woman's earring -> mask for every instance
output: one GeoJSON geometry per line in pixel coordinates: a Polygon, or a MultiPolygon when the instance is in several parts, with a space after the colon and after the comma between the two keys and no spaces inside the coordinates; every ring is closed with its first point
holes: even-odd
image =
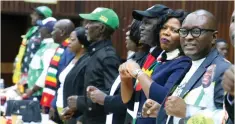
{"type": "Polygon", "coordinates": [[[84,48],[84,45],[81,45],[81,48],[84,48]]]}

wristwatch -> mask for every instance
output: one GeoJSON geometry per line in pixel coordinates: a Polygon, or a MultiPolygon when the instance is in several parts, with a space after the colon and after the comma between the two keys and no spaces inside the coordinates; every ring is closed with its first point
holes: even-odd
{"type": "Polygon", "coordinates": [[[133,74],[135,79],[136,77],[137,79],[138,74],[143,71],[141,70],[143,69],[137,69],[135,70],[134,70],[133,74]]]}

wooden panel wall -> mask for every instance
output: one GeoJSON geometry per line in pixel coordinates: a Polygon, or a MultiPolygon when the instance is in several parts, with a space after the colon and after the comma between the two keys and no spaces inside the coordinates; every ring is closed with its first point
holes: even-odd
{"type": "MultiPolygon", "coordinates": [[[[118,53],[120,54],[122,58],[126,58],[125,39],[125,29],[132,19],[132,15],[131,14],[134,9],[144,10],[148,8],[155,4],[163,4],[173,9],[184,9],[190,12],[200,9],[205,9],[211,12],[216,16],[218,23],[218,29],[219,33],[218,37],[224,39],[229,42],[229,28],[230,18],[232,13],[234,9],[234,2],[232,1],[205,1],[207,2],[201,1],[81,1],[79,5],[79,11],[80,13],[93,11],[96,7],[107,7],[111,8],[116,11],[119,17],[120,21],[120,26],[119,30],[115,33],[113,37],[114,45],[117,49],[118,53]]],[[[229,51],[228,60],[230,60],[233,64],[234,60],[234,49],[230,43],[229,45],[229,51]]]]}
{"type": "MultiPolygon", "coordinates": [[[[234,7],[234,2],[232,1],[176,1],[60,1],[56,4],[45,4],[53,10],[55,16],[62,16],[70,18],[71,17],[77,17],[77,13],[91,12],[97,7],[108,7],[114,9],[117,13],[119,17],[120,21],[120,28],[115,33],[113,37],[114,46],[115,46],[119,54],[122,58],[126,58],[125,39],[125,29],[132,19],[132,15],[131,14],[134,9],[144,10],[151,6],[155,4],[163,4],[171,8],[176,9],[184,9],[190,12],[199,9],[205,9],[213,13],[217,17],[218,25],[219,37],[229,41],[228,33],[228,29],[231,15],[234,7]]],[[[1,1],[1,12],[10,13],[25,14],[29,14],[34,7],[44,4],[33,3],[29,3],[21,1],[1,1]]],[[[229,44],[229,53],[228,58],[232,63],[234,59],[234,51],[233,47],[229,44]]]]}
{"type": "MultiPolygon", "coordinates": [[[[2,59],[1,64],[2,66],[1,71],[5,70],[4,74],[1,72],[1,76],[8,82],[7,86],[11,85],[12,69],[13,68],[4,64],[13,62],[13,58],[15,57],[14,53],[16,54],[19,49],[15,48],[19,46],[20,39],[20,35],[24,33],[27,29],[27,25],[30,25],[29,16],[33,8],[42,5],[46,5],[50,7],[53,11],[54,16],[58,18],[69,18],[75,21],[79,21],[78,13],[88,13],[92,11],[97,7],[106,7],[111,8],[116,11],[119,17],[120,21],[120,27],[115,33],[113,37],[113,42],[119,54],[122,58],[126,58],[125,38],[125,34],[127,25],[131,23],[132,17],[131,12],[136,9],[140,10],[144,10],[150,7],[155,4],[163,4],[173,9],[184,9],[188,11],[193,11],[199,9],[205,9],[211,12],[216,16],[218,23],[219,38],[222,38],[229,41],[229,29],[230,17],[234,9],[234,2],[232,1],[177,1],[60,1],[56,4],[47,4],[29,3],[21,1],[1,1],[1,13],[5,14],[2,19],[2,28],[4,28],[1,35],[2,44],[7,48],[1,48],[1,57],[2,59]],[[15,39],[13,39],[8,35],[12,33],[14,34],[15,39]],[[13,23],[14,20],[22,25],[18,26],[17,27],[17,23],[13,23]],[[21,16],[25,17],[21,19],[17,19],[21,16]],[[8,46],[14,49],[7,49],[8,46]],[[16,27],[9,28],[13,26],[16,27]]],[[[229,51],[228,60],[234,63],[234,49],[229,43],[229,51]]],[[[79,24],[79,22],[76,23],[79,24]]]]}
{"type": "Polygon", "coordinates": [[[78,14],[76,13],[78,8],[77,4],[78,5],[79,5],[79,1],[60,1],[56,3],[58,4],[46,4],[36,3],[32,3],[21,1],[2,1],[1,4],[1,12],[6,13],[12,13],[23,14],[27,14],[31,13],[32,9],[38,6],[45,5],[49,7],[53,10],[53,14],[57,16],[65,16],[69,17],[71,16],[75,16],[78,14]]]}

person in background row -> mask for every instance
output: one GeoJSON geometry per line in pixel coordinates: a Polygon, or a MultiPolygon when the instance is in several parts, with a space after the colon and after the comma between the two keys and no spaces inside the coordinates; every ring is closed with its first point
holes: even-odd
{"type": "Polygon", "coordinates": [[[46,76],[46,75],[51,59],[53,56],[56,50],[59,45],[58,43],[55,43],[52,37],[51,33],[56,22],[57,21],[47,21],[49,22],[44,22],[39,26],[40,28],[39,30],[42,41],[41,42],[40,47],[36,53],[35,54],[29,66],[28,76],[27,80],[28,90],[24,96],[22,97],[31,97],[33,94],[33,97],[37,97],[38,99],[38,101],[40,101],[42,93],[42,88],[44,87],[44,83],[46,76]]]}
{"type": "Polygon", "coordinates": [[[58,69],[60,65],[61,58],[63,55],[68,45],[68,39],[70,35],[70,34],[74,29],[75,28],[73,23],[71,20],[67,19],[61,19],[54,25],[52,35],[54,41],[60,45],[56,50],[50,62],[49,68],[48,68],[45,80],[44,81],[44,86],[42,96],[40,103],[43,107],[43,108],[47,109],[51,107],[50,111],[51,115],[50,118],[54,119],[57,121],[59,121],[58,115],[55,110],[55,103],[53,104],[54,106],[51,106],[52,101],[56,93],[57,89],[58,85],[59,87],[59,83],[57,80],[58,74],[59,74],[62,72],[58,71],[58,69]]]}
{"type": "MultiPolygon", "coordinates": [[[[84,82],[84,89],[91,85],[96,87],[107,95],[115,79],[118,74],[118,68],[120,64],[120,58],[116,54],[116,52],[112,45],[111,37],[114,32],[119,26],[119,19],[117,15],[113,10],[108,8],[98,7],[92,13],[88,14],[79,14],[80,17],[87,20],[86,26],[85,26],[87,38],[89,42],[92,42],[88,48],[88,53],[90,57],[89,61],[87,63],[87,67],[85,71],[84,82]]],[[[91,101],[90,97],[86,97],[86,94],[90,92],[85,89],[84,95],[78,96],[70,96],[68,99],[68,107],[74,111],[81,112],[83,114],[79,121],[85,124],[104,124],[106,119],[106,115],[105,113],[104,106],[98,104],[91,101]]]]}
{"type": "Polygon", "coordinates": [[[36,53],[40,46],[41,42],[41,37],[39,33],[39,26],[37,25],[41,24],[44,19],[47,19],[47,21],[52,20],[50,21],[55,21],[55,18],[51,18],[52,14],[52,10],[46,6],[40,6],[36,8],[35,8],[32,14],[30,15],[32,20],[32,25],[35,25],[28,31],[32,34],[29,39],[30,40],[27,40],[25,52],[22,59],[21,72],[22,73],[20,79],[20,83],[22,84],[26,84],[28,79],[27,80],[29,65],[35,53],[36,53]]]}
{"type": "Polygon", "coordinates": [[[222,55],[220,55],[216,48],[214,48],[215,41],[217,38],[218,31],[216,29],[216,19],[213,14],[205,10],[196,10],[188,15],[183,22],[182,26],[179,30],[180,40],[181,46],[186,56],[190,57],[192,60],[192,65],[190,69],[184,77],[180,84],[173,87],[167,97],[164,101],[159,111],[156,123],[159,124],[173,124],[196,123],[213,123],[218,124],[222,123],[224,111],[223,110],[224,91],[221,84],[221,79],[225,70],[231,65],[225,59],[222,55]]]}
{"type": "Polygon", "coordinates": [[[227,42],[223,39],[216,39],[216,47],[220,54],[224,56],[225,58],[227,56],[228,52],[228,46],[227,42]]]}
{"type": "MultiPolygon", "coordinates": [[[[225,107],[229,116],[228,124],[230,124],[234,123],[234,81],[235,83],[234,76],[235,76],[234,73],[235,68],[234,65],[232,66],[228,69],[226,71],[223,77],[223,83],[222,83],[224,90],[228,93],[225,96],[225,107]]],[[[233,11],[233,13],[231,17],[230,27],[229,30],[230,34],[229,34],[231,43],[235,48],[234,42],[235,38],[234,40],[235,31],[234,33],[234,27],[235,11],[233,11]]]]}

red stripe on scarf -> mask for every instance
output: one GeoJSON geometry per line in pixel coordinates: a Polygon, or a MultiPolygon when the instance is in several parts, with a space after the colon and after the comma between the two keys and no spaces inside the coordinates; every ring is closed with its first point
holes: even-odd
{"type": "Polygon", "coordinates": [[[40,103],[42,106],[49,107],[51,106],[51,103],[54,97],[54,95],[43,92],[42,97],[40,103]]]}
{"type": "Polygon", "coordinates": [[[47,80],[46,82],[46,86],[56,87],[57,85],[57,83],[56,82],[52,82],[47,80]]]}
{"type": "MultiPolygon", "coordinates": [[[[68,46],[68,39],[66,39],[61,45],[61,46],[56,49],[56,52],[53,57],[55,56],[58,56],[59,54],[59,58],[58,61],[53,60],[53,58],[51,60],[49,68],[52,67],[57,70],[58,68],[59,62],[61,58],[61,56],[64,52],[63,50],[63,53],[59,53],[58,50],[61,48],[66,49],[64,48],[68,46]]],[[[41,102],[40,102],[42,106],[45,106],[50,107],[50,104],[54,97],[54,95],[49,94],[43,91],[42,96],[41,102]]],[[[52,88],[50,87],[54,87],[56,90],[57,84],[57,82],[53,83],[47,80],[45,82],[45,88],[47,88],[51,90],[56,91],[52,88]]],[[[47,73],[49,73],[48,71],[47,73]]],[[[54,78],[56,78],[55,76],[54,78]]]]}
{"type": "Polygon", "coordinates": [[[55,61],[56,60],[51,60],[51,65],[53,65],[57,67],[59,62],[55,61]]]}
{"type": "MultiPolygon", "coordinates": [[[[152,57],[152,54],[148,54],[147,58],[142,68],[145,70],[146,70],[153,64],[156,59],[153,55],[152,57]]],[[[142,87],[140,83],[138,82],[135,88],[136,91],[138,91],[142,90],[142,87]]]]}
{"type": "Polygon", "coordinates": [[[61,44],[64,46],[68,46],[68,40],[64,40],[66,41],[61,44]]]}
{"type": "Polygon", "coordinates": [[[147,58],[142,68],[146,69],[145,70],[149,68],[153,63],[156,59],[153,55],[152,57],[152,54],[148,54],[147,58]]]}

